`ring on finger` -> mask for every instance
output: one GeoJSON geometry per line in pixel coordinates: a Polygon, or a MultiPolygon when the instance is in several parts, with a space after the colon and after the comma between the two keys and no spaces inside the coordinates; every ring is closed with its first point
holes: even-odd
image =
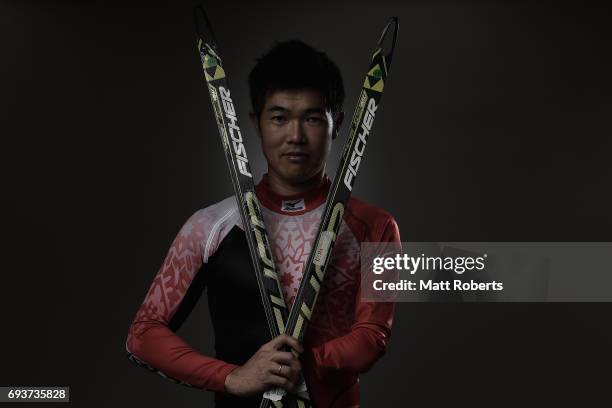
{"type": "Polygon", "coordinates": [[[282,375],[282,371],[284,367],[284,365],[280,364],[282,365],[279,365],[278,371],[278,375],[280,376],[282,375]]]}

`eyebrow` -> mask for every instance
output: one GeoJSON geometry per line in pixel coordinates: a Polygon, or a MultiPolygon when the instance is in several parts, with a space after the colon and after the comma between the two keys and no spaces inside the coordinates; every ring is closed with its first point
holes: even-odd
{"type": "MultiPolygon", "coordinates": [[[[272,112],[277,112],[286,113],[290,112],[290,110],[284,107],[278,105],[274,105],[270,107],[265,111],[272,112]]],[[[326,111],[322,108],[318,107],[316,108],[310,108],[305,110],[306,115],[307,114],[318,113],[324,115],[326,114],[326,111]]]]}

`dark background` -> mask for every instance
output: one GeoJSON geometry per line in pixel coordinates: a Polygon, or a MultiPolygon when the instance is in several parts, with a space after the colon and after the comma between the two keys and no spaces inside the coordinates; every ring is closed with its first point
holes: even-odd
{"type": "MultiPolygon", "coordinates": [[[[2,119],[0,152],[2,195],[0,385],[70,385],[73,407],[151,406],[211,406],[212,394],[177,386],[130,364],[123,353],[127,328],[176,232],[194,211],[232,194],[195,46],[190,2],[92,3],[3,1],[0,10],[2,119]]],[[[325,50],[341,66],[348,94],[346,110],[350,116],[371,52],[386,19],[397,14],[402,28],[381,111],[354,193],[396,216],[404,241],[612,241],[611,150],[612,79],[610,11],[594,3],[488,2],[376,2],[218,2],[208,5],[257,174],[265,170],[252,127],[248,122],[247,75],[256,57],[278,40],[298,38],[325,50]]],[[[386,355],[371,372],[362,376],[363,406],[461,406],[610,406],[609,369],[611,362],[610,304],[448,304],[398,304],[393,339],[386,355]]],[[[180,332],[202,351],[211,352],[210,325],[203,301],[180,332]]]]}

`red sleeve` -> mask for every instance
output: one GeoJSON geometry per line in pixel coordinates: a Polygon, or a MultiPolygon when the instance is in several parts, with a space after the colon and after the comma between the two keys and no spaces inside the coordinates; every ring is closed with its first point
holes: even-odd
{"type": "Polygon", "coordinates": [[[160,374],[196,387],[218,392],[225,392],[224,384],[226,376],[237,366],[201,354],[184,341],[169,328],[169,323],[185,295],[197,272],[203,264],[202,243],[207,241],[209,221],[201,210],[193,215],[182,228],[170,247],[167,255],[130,327],[126,344],[127,352],[140,363],[144,363],[160,374]]]}
{"type": "MultiPolygon", "coordinates": [[[[361,300],[361,290],[357,291],[355,322],[349,333],[341,337],[334,339],[314,348],[313,353],[319,376],[323,376],[327,370],[345,370],[357,374],[367,372],[385,352],[388,341],[390,337],[394,310],[394,302],[365,302],[361,300]]],[[[400,241],[399,230],[394,220],[389,216],[377,241],[372,242],[394,242],[399,246],[400,241]]]]}

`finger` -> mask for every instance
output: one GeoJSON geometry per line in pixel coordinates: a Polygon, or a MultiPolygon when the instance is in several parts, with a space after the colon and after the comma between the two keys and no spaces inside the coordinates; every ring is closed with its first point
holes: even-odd
{"type": "Polygon", "coordinates": [[[296,384],[300,378],[300,373],[295,367],[289,366],[283,366],[282,375],[283,376],[288,379],[291,383],[296,384]]]}
{"type": "Polygon", "coordinates": [[[281,336],[283,335],[279,335],[266,343],[260,347],[260,350],[272,351],[277,350],[281,347],[282,347],[282,343],[281,336]]]}
{"type": "Polygon", "coordinates": [[[286,366],[293,372],[298,374],[301,373],[301,363],[298,359],[294,358],[288,361],[283,363],[286,366]]]}
{"type": "Polygon", "coordinates": [[[295,384],[300,379],[301,373],[301,365],[295,361],[288,365],[272,363],[268,368],[269,374],[276,376],[280,376],[286,378],[291,382],[295,384]]]}
{"type": "Polygon", "coordinates": [[[303,348],[299,342],[294,338],[286,334],[281,334],[262,346],[262,350],[265,346],[269,350],[273,349],[274,350],[278,350],[284,347],[290,347],[299,353],[303,353],[303,348]]]}
{"type": "Polygon", "coordinates": [[[276,363],[277,362],[270,362],[269,366],[268,367],[268,373],[271,375],[275,376],[279,376],[287,378],[290,374],[293,368],[289,365],[276,363]]]}
{"type": "Polygon", "coordinates": [[[297,361],[296,357],[290,352],[282,351],[276,351],[270,354],[270,360],[280,364],[290,365],[297,361]]]}
{"type": "Polygon", "coordinates": [[[302,369],[301,364],[299,360],[294,360],[291,365],[291,369],[295,374],[298,378],[301,375],[302,371],[302,369]]]}
{"type": "Polygon", "coordinates": [[[298,340],[291,336],[286,334],[282,334],[284,342],[285,341],[284,345],[287,345],[297,352],[302,354],[304,350],[303,347],[298,340]]]}

